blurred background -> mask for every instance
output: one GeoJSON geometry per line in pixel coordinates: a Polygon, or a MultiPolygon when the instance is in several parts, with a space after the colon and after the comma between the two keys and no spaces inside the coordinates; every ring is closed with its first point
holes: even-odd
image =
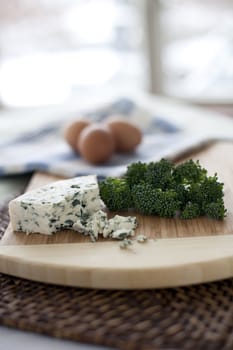
{"type": "Polygon", "coordinates": [[[233,0],[78,0],[0,0],[0,103],[2,108],[14,108],[52,105],[67,102],[74,99],[89,99],[93,96],[102,96],[116,92],[124,96],[128,93],[146,91],[206,105],[230,106],[233,101],[233,0]]]}

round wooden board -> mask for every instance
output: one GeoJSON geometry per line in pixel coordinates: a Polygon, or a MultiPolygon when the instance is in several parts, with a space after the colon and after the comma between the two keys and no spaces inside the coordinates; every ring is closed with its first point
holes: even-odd
{"type": "Polygon", "coordinates": [[[233,235],[228,235],[220,236],[150,240],[145,243],[135,243],[129,248],[122,250],[116,242],[85,243],[63,244],[14,246],[4,246],[0,247],[1,272],[12,275],[42,282],[81,287],[112,289],[137,289],[171,287],[181,286],[206,282],[227,278],[233,276],[233,235]]]}
{"type": "MultiPolygon", "coordinates": [[[[222,142],[213,145],[195,155],[211,174],[217,171],[220,179],[225,185],[225,203],[228,210],[227,218],[223,221],[211,220],[204,218],[193,220],[163,219],[164,218],[138,216],[139,224],[136,234],[143,233],[152,239],[143,244],[135,242],[129,249],[122,250],[117,242],[106,242],[88,243],[83,236],[71,231],[59,232],[52,236],[33,234],[28,236],[22,233],[14,233],[9,226],[1,241],[0,250],[0,272],[42,282],[81,287],[115,289],[140,289],[183,286],[233,277],[233,195],[232,172],[232,161],[233,143],[222,142]]],[[[46,174],[36,174],[29,185],[29,189],[41,186],[49,182],[57,180],[56,177],[46,174]]]]}

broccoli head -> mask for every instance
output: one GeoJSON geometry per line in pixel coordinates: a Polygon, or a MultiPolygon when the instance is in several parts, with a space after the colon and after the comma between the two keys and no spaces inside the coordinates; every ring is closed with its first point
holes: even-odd
{"type": "Polygon", "coordinates": [[[188,203],[194,203],[198,205],[200,209],[201,210],[203,203],[203,193],[201,192],[200,185],[199,183],[194,183],[187,187],[187,193],[188,203]]]}
{"type": "Polygon", "coordinates": [[[189,202],[190,203],[187,203],[185,207],[180,216],[183,219],[192,219],[200,216],[201,212],[198,204],[189,202]]]}
{"type": "Polygon", "coordinates": [[[147,164],[145,163],[139,162],[138,162],[130,164],[127,168],[127,170],[124,176],[125,179],[130,188],[131,188],[135,185],[136,185],[145,180],[145,175],[147,168],[147,164]]]}
{"type": "Polygon", "coordinates": [[[218,182],[218,179],[216,174],[212,177],[208,177],[206,176],[202,182],[198,183],[191,184],[189,188],[188,189],[188,199],[191,203],[195,203],[199,206],[200,214],[201,215],[207,214],[206,213],[206,208],[208,204],[215,203],[222,200],[224,195],[223,188],[223,183],[218,182]]]}
{"type": "Polygon", "coordinates": [[[212,177],[206,177],[202,183],[200,185],[200,192],[202,195],[203,199],[203,203],[206,203],[215,202],[218,200],[222,199],[224,195],[223,190],[223,183],[219,182],[218,179],[217,174],[216,174],[212,177]]]}
{"type": "Polygon", "coordinates": [[[155,214],[154,206],[155,198],[155,190],[152,185],[144,182],[137,185],[133,186],[132,191],[133,207],[140,213],[146,215],[151,215],[155,214]]]}
{"type": "Polygon", "coordinates": [[[175,183],[172,188],[177,194],[177,199],[180,201],[181,205],[181,209],[183,209],[189,201],[189,189],[183,184],[179,184],[175,183]]]}
{"type": "Polygon", "coordinates": [[[116,211],[121,211],[132,207],[132,199],[130,190],[129,186],[125,180],[125,179],[116,178],[108,177],[103,181],[99,183],[100,195],[101,199],[102,199],[109,210],[116,211]]]}
{"type": "Polygon", "coordinates": [[[173,174],[174,178],[177,183],[190,184],[198,183],[202,181],[206,176],[207,172],[208,171],[200,166],[198,159],[196,162],[190,159],[190,160],[184,162],[184,163],[177,165],[175,169],[173,174]]]}
{"type": "Polygon", "coordinates": [[[168,160],[164,159],[162,159],[158,162],[152,162],[148,164],[147,169],[145,176],[146,181],[154,186],[154,188],[158,188],[163,190],[166,189],[170,188],[174,185],[173,174],[172,176],[174,167],[173,163],[168,160]]]}
{"type": "Polygon", "coordinates": [[[219,199],[215,202],[207,203],[204,209],[206,216],[208,216],[210,218],[219,220],[223,220],[226,215],[227,210],[225,208],[224,204],[223,199],[219,199]]]}
{"type": "Polygon", "coordinates": [[[141,184],[134,186],[132,190],[132,194],[134,207],[139,213],[146,215],[157,215],[163,217],[174,217],[176,213],[180,210],[180,202],[175,191],[171,190],[162,191],[162,190],[153,188],[153,185],[146,183],[141,183],[141,184]]]}
{"type": "Polygon", "coordinates": [[[178,198],[177,194],[174,190],[170,189],[164,191],[160,189],[156,189],[155,191],[155,195],[154,208],[156,215],[163,217],[167,217],[170,218],[175,216],[180,209],[181,205],[181,203],[178,198]]]}

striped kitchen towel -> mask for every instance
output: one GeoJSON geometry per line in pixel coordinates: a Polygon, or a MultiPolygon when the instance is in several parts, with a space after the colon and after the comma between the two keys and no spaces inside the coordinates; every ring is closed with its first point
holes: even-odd
{"type": "Polygon", "coordinates": [[[183,152],[198,145],[204,141],[201,136],[188,134],[162,116],[154,115],[139,106],[133,101],[126,98],[122,98],[104,107],[85,113],[84,117],[92,121],[102,121],[112,114],[119,114],[125,117],[125,119],[137,123],[141,128],[144,135],[142,144],[137,149],[134,153],[126,154],[114,154],[110,161],[106,164],[95,166],[89,164],[78,155],[71,150],[64,140],[62,134],[62,130],[66,120],[60,120],[56,123],[48,124],[39,130],[21,135],[13,140],[0,144],[0,176],[11,174],[21,174],[36,171],[45,171],[50,173],[67,177],[90,174],[96,174],[100,177],[111,176],[119,176],[123,174],[128,164],[137,161],[156,161],[163,157],[172,159],[183,152]]]}

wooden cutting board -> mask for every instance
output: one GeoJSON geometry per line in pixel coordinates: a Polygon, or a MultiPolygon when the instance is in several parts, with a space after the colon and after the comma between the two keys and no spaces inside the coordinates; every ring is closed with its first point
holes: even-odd
{"type": "MultiPolygon", "coordinates": [[[[100,240],[96,243],[90,243],[89,238],[72,231],[62,231],[51,236],[36,234],[26,235],[21,232],[12,232],[10,224],[2,239],[0,249],[0,271],[12,275],[43,282],[74,286],[96,288],[138,289],[168,287],[172,287],[212,281],[233,276],[233,162],[232,158],[233,150],[233,143],[222,142],[214,144],[191,157],[199,160],[206,167],[210,174],[218,173],[219,179],[225,183],[225,204],[228,210],[227,218],[223,221],[214,220],[203,218],[190,220],[170,219],[137,215],[139,226],[135,234],[144,234],[151,239],[145,244],[134,242],[131,248],[124,250],[120,249],[118,242],[100,240]]],[[[29,190],[59,179],[52,175],[36,173],[28,186],[29,190]]],[[[130,213],[123,213],[124,216],[130,213]]]]}

